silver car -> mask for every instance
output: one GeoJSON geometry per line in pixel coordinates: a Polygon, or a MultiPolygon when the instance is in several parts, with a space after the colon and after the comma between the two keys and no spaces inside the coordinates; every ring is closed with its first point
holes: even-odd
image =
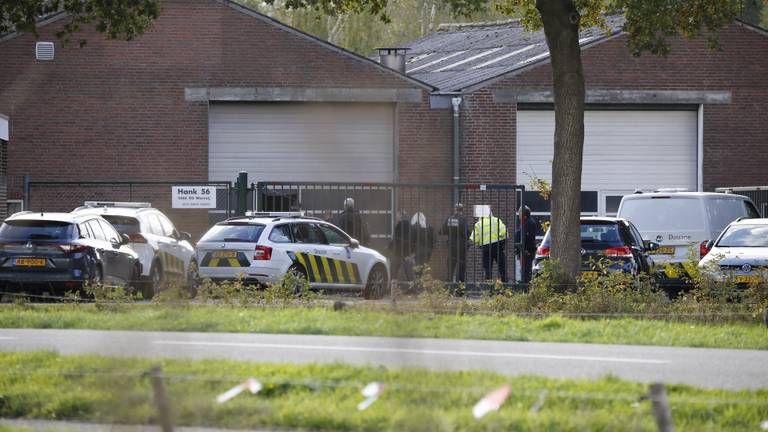
{"type": "Polygon", "coordinates": [[[720,236],[714,241],[707,245],[710,249],[709,253],[699,262],[699,269],[705,274],[719,281],[731,280],[739,285],[759,283],[763,281],[768,270],[768,219],[751,219],[741,218],[727,226],[720,236]]]}

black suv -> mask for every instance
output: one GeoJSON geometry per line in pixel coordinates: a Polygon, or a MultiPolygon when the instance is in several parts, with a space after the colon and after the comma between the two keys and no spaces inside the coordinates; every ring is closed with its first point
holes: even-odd
{"type": "MultiPolygon", "coordinates": [[[[638,231],[630,221],[624,219],[614,218],[581,217],[582,277],[592,277],[599,276],[594,264],[603,259],[610,261],[607,270],[621,271],[634,275],[641,273],[649,273],[654,262],[647,252],[658,249],[658,244],[651,242],[645,243],[638,231]]],[[[540,272],[542,263],[550,257],[550,232],[547,232],[541,244],[537,250],[533,265],[533,274],[540,272]]]]}
{"type": "Polygon", "coordinates": [[[65,213],[43,213],[24,212],[11,215],[0,227],[0,287],[6,292],[10,287],[25,291],[58,292],[81,288],[84,282],[124,285],[132,284],[141,273],[141,266],[137,254],[127,246],[128,239],[120,235],[108,222],[98,215],[76,215],[65,213]]]}

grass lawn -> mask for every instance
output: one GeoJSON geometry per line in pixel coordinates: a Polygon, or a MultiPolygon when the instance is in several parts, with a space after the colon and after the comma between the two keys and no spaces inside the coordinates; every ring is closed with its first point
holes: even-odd
{"type": "MultiPolygon", "coordinates": [[[[512,378],[484,372],[432,372],[421,369],[388,370],[383,368],[336,365],[282,365],[219,361],[162,361],[176,424],[241,428],[272,426],[340,430],[448,431],[459,430],[656,430],[649,401],[638,401],[647,391],[647,386],[623,381],[610,377],[592,381],[557,380],[526,376],[512,378]],[[513,390],[506,406],[478,421],[471,416],[471,408],[481,397],[503,384],[510,384],[513,390]],[[224,404],[216,404],[215,397],[250,376],[264,382],[264,389],[256,396],[246,392],[224,404]],[[383,382],[388,386],[378,401],[365,411],[357,411],[356,405],[364,399],[360,393],[363,386],[372,381],[383,382]],[[539,413],[530,412],[545,389],[549,392],[539,413]]],[[[12,418],[61,419],[122,423],[153,423],[156,417],[150,382],[140,374],[152,365],[150,360],[83,356],[68,357],[48,352],[0,354],[0,417],[12,418]]],[[[703,390],[678,385],[666,387],[677,430],[758,430],[760,422],[768,419],[768,390],[738,392],[703,390]]]]}
{"type": "Polygon", "coordinates": [[[38,328],[217,332],[270,333],[452,338],[522,341],[566,342],[750,349],[768,349],[768,332],[764,326],[756,323],[729,323],[711,324],[622,318],[610,319],[583,319],[554,316],[542,319],[513,316],[416,313],[401,313],[353,307],[338,311],[325,307],[296,307],[274,308],[239,307],[216,305],[192,305],[180,306],[141,304],[113,306],[55,304],[51,305],[0,305],[0,328],[38,328]]]}

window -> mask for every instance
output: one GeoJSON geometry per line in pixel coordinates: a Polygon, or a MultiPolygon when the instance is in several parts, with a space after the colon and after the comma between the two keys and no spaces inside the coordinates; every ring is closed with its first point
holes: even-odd
{"type": "Polygon", "coordinates": [[[108,239],[107,238],[97,219],[93,219],[87,222],[87,223],[89,227],[94,235],[94,238],[100,240],[105,241],[108,239]]]}
{"type": "Polygon", "coordinates": [[[79,233],[81,238],[92,238],[92,236],[85,223],[83,223],[78,225],[79,233]]]}
{"type": "Polygon", "coordinates": [[[145,223],[148,229],[149,233],[160,236],[164,236],[162,226],[159,220],[155,214],[149,214],[143,216],[146,223],[145,223]]]}
{"type": "Polygon", "coordinates": [[[101,227],[106,237],[107,241],[114,243],[120,241],[120,236],[116,230],[107,222],[102,220],[96,220],[101,227]]]}
{"type": "Polygon", "coordinates": [[[265,226],[260,224],[240,223],[235,222],[216,225],[209,230],[202,238],[199,242],[242,242],[253,243],[257,242],[265,226]]]}
{"type": "Polygon", "coordinates": [[[156,214],[159,220],[165,235],[169,237],[178,238],[178,236],[175,228],[171,221],[167,217],[162,214],[156,214]]]}
{"type": "Polygon", "coordinates": [[[701,203],[698,198],[666,197],[653,198],[631,199],[625,200],[619,217],[631,220],[640,231],[672,231],[701,230],[705,228],[701,203]]]}
{"type": "Polygon", "coordinates": [[[7,221],[0,226],[0,239],[5,240],[17,241],[38,240],[48,240],[71,239],[75,237],[75,225],[67,222],[44,220],[16,220],[7,221]]]}
{"type": "Polygon", "coordinates": [[[348,246],[350,242],[347,236],[337,229],[329,225],[323,224],[317,224],[325,237],[328,244],[336,246],[348,246]]]}
{"type": "Polygon", "coordinates": [[[735,225],[728,228],[718,243],[717,247],[768,247],[768,226],[764,225],[735,225]]]}
{"type": "Polygon", "coordinates": [[[108,215],[102,215],[102,217],[108,221],[120,234],[132,235],[140,232],[139,221],[135,218],[126,216],[108,215]]]}
{"type": "Polygon", "coordinates": [[[712,231],[717,232],[721,232],[729,224],[740,217],[747,216],[747,209],[744,201],[740,199],[714,198],[709,200],[706,207],[711,226],[712,231]]]}
{"type": "Polygon", "coordinates": [[[276,243],[290,243],[293,241],[291,240],[290,225],[288,224],[282,224],[274,227],[271,232],[269,236],[269,240],[276,243]]]}
{"type": "Polygon", "coordinates": [[[643,248],[645,247],[645,243],[643,239],[641,234],[637,230],[635,226],[630,223],[629,222],[628,226],[631,236],[636,244],[640,247],[643,248]]]}
{"type": "Polygon", "coordinates": [[[321,231],[316,226],[306,223],[297,223],[292,225],[292,232],[296,243],[315,244],[324,244],[325,242],[321,231]]]}

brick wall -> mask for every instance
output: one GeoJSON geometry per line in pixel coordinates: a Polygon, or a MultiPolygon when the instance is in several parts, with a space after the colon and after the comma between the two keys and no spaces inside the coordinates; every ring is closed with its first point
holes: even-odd
{"type": "MultiPolygon", "coordinates": [[[[102,35],[89,30],[83,35],[89,42],[81,49],[76,41],[64,47],[53,35],[64,26],[65,19],[40,28],[40,40],[56,42],[56,60],[47,62],[34,61],[34,35],[23,35],[0,43],[3,71],[0,75],[0,112],[10,115],[14,128],[9,147],[9,193],[14,199],[22,195],[22,175],[29,174],[32,180],[208,180],[208,103],[184,101],[184,87],[239,87],[358,87],[419,88],[413,83],[377,67],[213,0],[169,0],[164,2],[161,16],[146,34],[131,42],[106,40],[102,35]]],[[[403,104],[399,121],[404,179],[441,179],[450,171],[440,147],[445,145],[450,159],[450,140],[442,129],[444,121],[428,109],[426,91],[423,104],[403,104]],[[416,161],[424,157],[425,165],[416,161]]],[[[199,227],[207,223],[200,217],[186,212],[175,220],[180,228],[199,234],[199,227]]]]}
{"type": "MultiPolygon", "coordinates": [[[[665,58],[647,54],[637,58],[631,56],[626,48],[626,36],[616,37],[582,51],[587,89],[682,90],[726,90],[732,92],[732,103],[725,105],[704,105],[704,188],[709,191],[719,186],[765,185],[768,181],[765,168],[768,164],[768,82],[766,75],[768,68],[768,35],[737,24],[725,28],[720,37],[722,51],[710,52],[705,40],[690,41],[678,39],[672,41],[672,53],[665,58]]],[[[498,105],[493,103],[490,93],[493,89],[545,88],[551,87],[551,69],[549,63],[504,79],[472,93],[471,98],[477,98],[477,104],[465,104],[465,123],[479,116],[476,125],[465,127],[466,154],[464,158],[470,178],[515,179],[514,161],[516,133],[514,116],[515,104],[498,105]],[[485,156],[495,152],[501,155],[501,159],[485,156]],[[499,131],[493,130],[501,122],[499,131]]],[[[516,179],[525,183],[528,179],[516,179]]]]}

